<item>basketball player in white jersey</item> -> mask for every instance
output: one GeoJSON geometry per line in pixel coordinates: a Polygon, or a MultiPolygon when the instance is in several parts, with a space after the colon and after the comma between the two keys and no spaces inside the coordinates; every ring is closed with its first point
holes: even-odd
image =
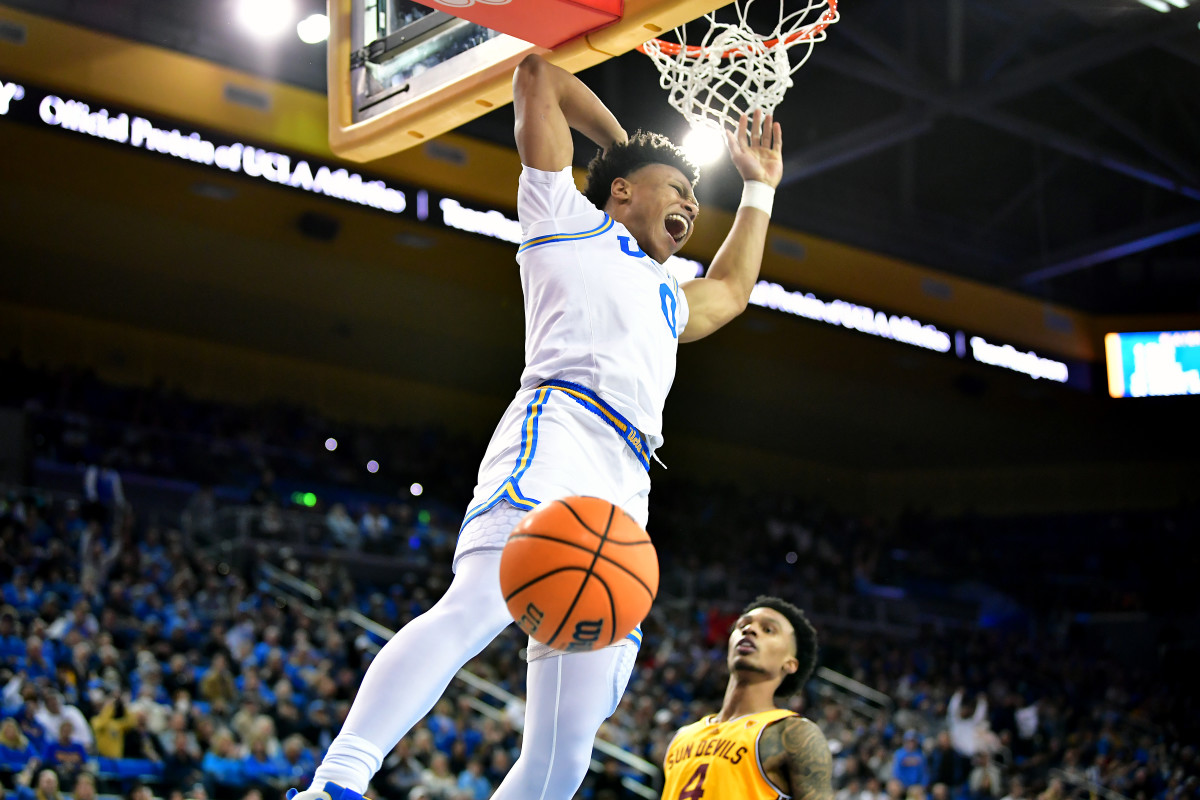
{"type": "MultiPolygon", "coordinates": [[[[509,531],[535,505],[570,495],[592,495],[611,501],[646,526],[650,460],[662,440],[661,414],[674,376],[677,343],[707,336],[745,310],[760,269],[774,191],[782,175],[781,128],[769,117],[742,118],[737,132],[726,132],[728,151],[746,186],[735,221],[705,276],[679,286],[662,264],[688,241],[700,210],[693,192],[697,170],[665,137],[645,133],[630,137],[600,100],[575,76],[533,55],[520,64],[514,76],[515,138],[523,166],[518,192],[518,211],[524,238],[516,254],[526,303],[526,365],[519,390],[494,433],[482,463],[475,494],[465,516],[454,559],[455,577],[443,598],[397,633],[372,661],[345,722],[306,792],[288,792],[296,800],[359,800],[386,753],[430,710],[457,670],[512,622],[499,587],[499,556],[509,531]],[[572,127],[603,149],[590,165],[586,195],[576,189],[572,175],[572,127]]],[[[597,727],[614,711],[632,671],[641,633],[637,630],[622,642],[596,651],[565,653],[530,644],[522,754],[492,797],[500,800],[568,800],[584,780],[597,727]]]]}

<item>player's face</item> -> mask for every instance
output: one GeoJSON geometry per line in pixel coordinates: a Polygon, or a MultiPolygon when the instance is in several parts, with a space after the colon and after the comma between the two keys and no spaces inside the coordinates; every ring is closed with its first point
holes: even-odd
{"type": "Polygon", "coordinates": [[[628,211],[620,221],[631,231],[642,250],[661,263],[679,250],[691,236],[699,210],[690,181],[681,171],[670,165],[654,163],[643,166],[627,177],[628,189],[628,211]]]}
{"type": "Polygon", "coordinates": [[[736,673],[741,680],[757,678],[780,681],[799,667],[795,652],[795,640],[793,626],[781,613],[769,608],[756,608],[745,613],[737,620],[730,634],[727,659],[731,674],[736,673]]]}

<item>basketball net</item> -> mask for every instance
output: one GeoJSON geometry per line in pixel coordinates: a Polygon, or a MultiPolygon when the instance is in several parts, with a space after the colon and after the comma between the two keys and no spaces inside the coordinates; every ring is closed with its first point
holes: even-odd
{"type": "Polygon", "coordinates": [[[695,127],[736,128],[740,116],[760,109],[766,114],[772,114],[792,84],[791,75],[807,61],[815,44],[825,39],[826,28],[839,20],[837,0],[780,0],[780,18],[777,26],[768,33],[759,34],[752,29],[747,19],[753,0],[737,0],[735,22],[718,22],[715,12],[692,23],[693,41],[689,43],[687,26],[674,30],[675,42],[655,38],[638,48],[653,60],[660,73],[660,85],[669,92],[668,102],[695,127]],[[709,29],[698,38],[694,34],[706,21],[709,29]]]}

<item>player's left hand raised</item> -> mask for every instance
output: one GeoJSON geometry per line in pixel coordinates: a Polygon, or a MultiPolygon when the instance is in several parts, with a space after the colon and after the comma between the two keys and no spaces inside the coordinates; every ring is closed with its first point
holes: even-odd
{"type": "Polygon", "coordinates": [[[776,188],[782,177],[782,133],[780,124],[774,121],[772,115],[766,115],[764,120],[761,110],[755,109],[752,119],[745,114],[741,115],[736,133],[725,130],[726,145],[736,169],[745,181],[756,180],[776,188]]]}

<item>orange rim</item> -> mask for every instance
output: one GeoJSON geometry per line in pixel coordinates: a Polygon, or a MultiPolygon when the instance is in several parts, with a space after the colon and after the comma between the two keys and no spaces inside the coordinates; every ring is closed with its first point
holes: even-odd
{"type": "MultiPolygon", "coordinates": [[[[782,43],[785,48],[797,42],[810,39],[824,31],[832,23],[837,14],[837,0],[828,0],[828,6],[817,22],[798,30],[787,36],[763,41],[760,46],[770,50],[782,43]]],[[[659,51],[669,56],[678,56],[682,52],[690,59],[699,59],[706,56],[710,49],[697,45],[681,46],[680,44],[656,38],[638,46],[638,50],[643,53],[647,44],[653,43],[659,51]]],[[[722,60],[747,56],[746,46],[727,49],[721,53],[722,60]]]]}

